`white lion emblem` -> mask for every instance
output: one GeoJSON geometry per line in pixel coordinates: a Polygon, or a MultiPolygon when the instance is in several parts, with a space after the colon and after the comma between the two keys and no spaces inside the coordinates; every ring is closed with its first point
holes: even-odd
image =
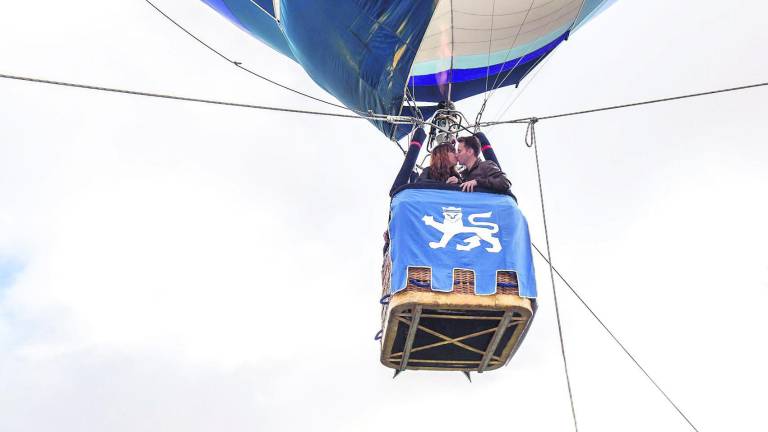
{"type": "Polygon", "coordinates": [[[481,239],[491,245],[485,249],[489,252],[498,253],[502,248],[499,240],[492,235],[499,231],[498,225],[491,222],[480,222],[475,220],[478,218],[491,218],[492,212],[473,214],[468,216],[468,220],[473,226],[464,226],[462,212],[461,208],[451,207],[443,207],[444,222],[436,222],[433,216],[425,215],[422,219],[426,225],[433,227],[442,232],[443,236],[439,242],[429,242],[430,248],[444,248],[453,237],[458,234],[466,233],[475,234],[463,240],[464,243],[456,246],[456,250],[467,251],[473,249],[481,245],[481,239]]]}

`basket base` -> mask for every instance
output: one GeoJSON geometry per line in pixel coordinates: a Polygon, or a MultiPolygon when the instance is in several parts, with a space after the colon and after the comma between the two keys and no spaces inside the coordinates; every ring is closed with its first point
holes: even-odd
{"type": "Polygon", "coordinates": [[[496,369],[506,364],[521,343],[534,311],[531,300],[510,294],[498,294],[487,296],[452,293],[403,291],[392,296],[385,321],[385,330],[382,342],[381,362],[388,367],[400,370],[483,371],[496,369]]]}

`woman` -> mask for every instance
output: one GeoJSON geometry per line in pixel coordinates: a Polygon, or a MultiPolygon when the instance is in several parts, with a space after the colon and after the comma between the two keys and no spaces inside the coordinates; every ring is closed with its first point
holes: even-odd
{"type": "MultiPolygon", "coordinates": [[[[431,165],[425,168],[415,181],[420,182],[437,181],[442,183],[455,184],[460,184],[460,176],[456,168],[458,161],[453,141],[448,143],[444,143],[435,147],[432,151],[431,156],[431,165]]],[[[411,174],[423,142],[426,138],[426,134],[422,128],[418,128],[415,132],[404,161],[400,170],[390,190],[390,197],[393,197],[396,192],[403,186],[409,183],[411,174]]],[[[384,245],[383,252],[385,256],[388,252],[390,240],[388,230],[383,233],[384,241],[384,245]]]]}
{"type": "Polygon", "coordinates": [[[410,182],[433,181],[437,181],[452,184],[460,184],[460,177],[456,169],[456,165],[458,161],[453,142],[439,145],[433,149],[431,156],[431,167],[426,167],[418,178],[412,177],[414,167],[423,142],[426,140],[426,134],[423,128],[417,128],[414,134],[402,165],[392,185],[389,193],[391,198],[402,187],[410,182]]]}
{"type": "Polygon", "coordinates": [[[456,184],[460,183],[460,176],[456,167],[458,162],[455,148],[453,142],[448,142],[436,146],[432,151],[430,158],[430,166],[423,169],[422,173],[418,177],[417,182],[429,180],[451,184],[456,184]]]}

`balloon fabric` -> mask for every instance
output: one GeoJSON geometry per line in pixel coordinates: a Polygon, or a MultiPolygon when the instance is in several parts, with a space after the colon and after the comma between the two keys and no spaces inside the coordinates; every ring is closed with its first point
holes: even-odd
{"type": "MultiPolygon", "coordinates": [[[[414,115],[408,104],[408,94],[417,102],[424,103],[422,112],[434,112],[434,102],[459,100],[518,83],[572,33],[616,0],[607,0],[434,0],[202,0],[243,30],[300,64],[318,84],[350,109],[363,113],[390,115],[414,115]]],[[[391,139],[399,139],[411,130],[411,125],[396,125],[372,119],[373,124],[391,139]]]]}

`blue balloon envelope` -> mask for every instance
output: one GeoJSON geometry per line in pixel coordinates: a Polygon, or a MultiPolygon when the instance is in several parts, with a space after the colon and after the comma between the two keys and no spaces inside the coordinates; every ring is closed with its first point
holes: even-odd
{"type": "MultiPolygon", "coordinates": [[[[279,52],[298,62],[317,83],[349,108],[360,112],[390,115],[413,115],[406,98],[419,102],[456,101],[502,87],[517,84],[574,31],[616,0],[434,0],[202,0],[239,27],[279,52]]],[[[372,121],[389,138],[398,139],[410,131],[411,126],[372,121]]],[[[435,108],[425,105],[421,112],[428,116],[435,108]]]]}

